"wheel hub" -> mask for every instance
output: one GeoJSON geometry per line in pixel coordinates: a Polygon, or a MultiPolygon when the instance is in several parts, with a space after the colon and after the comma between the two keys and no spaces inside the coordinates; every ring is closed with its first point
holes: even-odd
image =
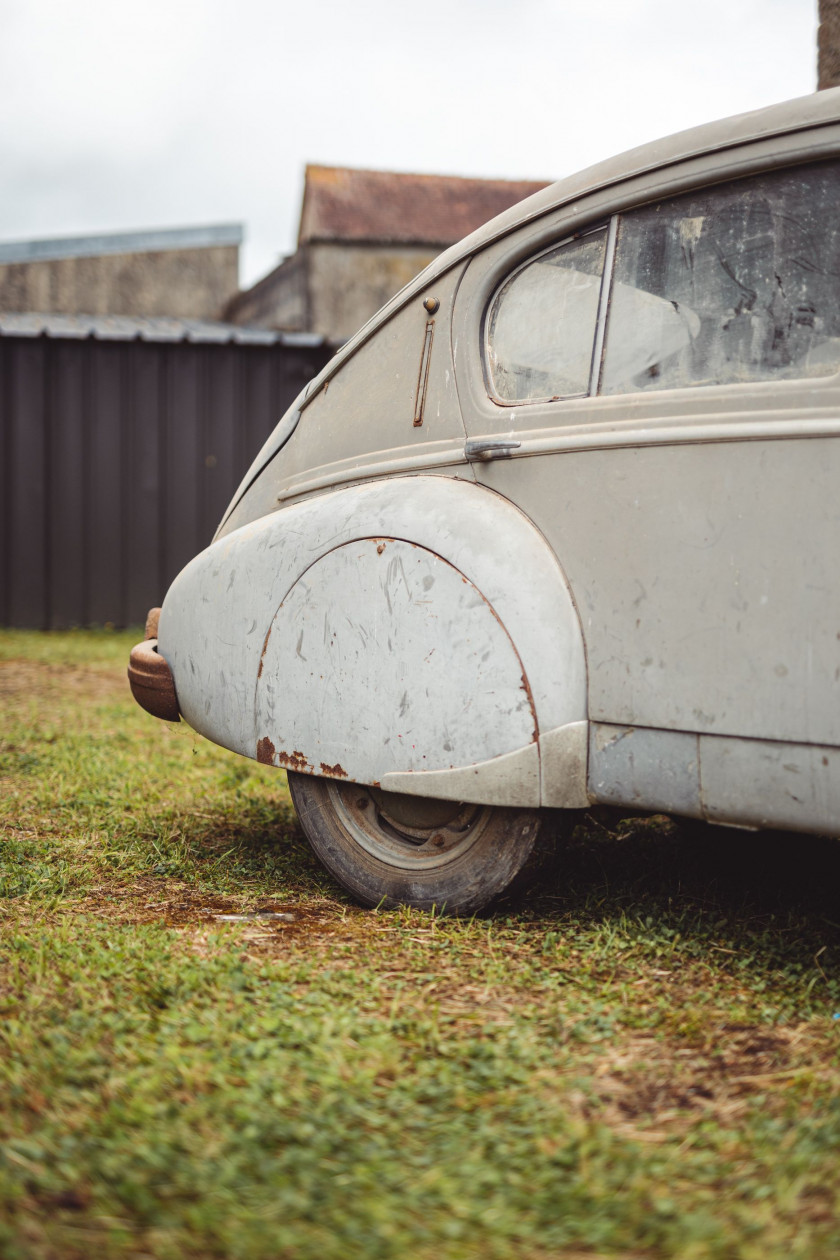
{"type": "Polygon", "coordinates": [[[378,788],[330,782],[330,792],[336,812],[359,845],[371,855],[392,866],[408,869],[442,865],[462,855],[475,843],[490,818],[491,810],[485,806],[385,792],[378,788]]]}

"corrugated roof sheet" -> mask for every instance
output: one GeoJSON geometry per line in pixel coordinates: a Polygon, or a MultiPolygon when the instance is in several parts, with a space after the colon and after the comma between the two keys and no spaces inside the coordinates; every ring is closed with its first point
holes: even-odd
{"type": "Polygon", "coordinates": [[[90,337],[98,340],[117,341],[137,339],[152,342],[180,342],[252,345],[279,345],[311,347],[324,345],[326,338],[316,334],[283,332],[267,329],[246,327],[215,321],[160,317],[73,315],[32,312],[9,313],[0,312],[0,336],[32,337],[45,336],[56,338],[82,339],[90,337]]]}
{"type": "Polygon", "coordinates": [[[307,165],[298,243],[317,240],[420,243],[444,246],[452,244],[524,198],[546,187],[546,182],[495,180],[363,170],[307,165]]]}
{"type": "Polygon", "coordinates": [[[228,223],[175,229],[148,229],[134,232],[102,233],[91,236],[78,236],[5,242],[0,242],[0,263],[15,263],[108,255],[241,245],[244,233],[242,223],[228,223]]]}

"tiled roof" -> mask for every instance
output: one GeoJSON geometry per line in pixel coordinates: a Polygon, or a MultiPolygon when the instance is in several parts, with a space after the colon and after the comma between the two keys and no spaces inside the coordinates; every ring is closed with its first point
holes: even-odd
{"type": "Polygon", "coordinates": [[[453,243],[524,198],[545,187],[547,182],[494,180],[363,170],[307,165],[298,243],[316,240],[419,243],[444,247],[453,243]]]}

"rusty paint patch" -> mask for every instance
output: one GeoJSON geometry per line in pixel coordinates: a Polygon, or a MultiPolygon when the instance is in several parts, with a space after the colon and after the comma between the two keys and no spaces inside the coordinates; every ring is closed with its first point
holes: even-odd
{"type": "Polygon", "coordinates": [[[302,773],[311,773],[311,766],[306,756],[301,752],[295,749],[291,754],[281,751],[277,754],[277,763],[285,768],[302,773]]]}
{"type": "Polygon", "coordinates": [[[345,778],[349,778],[347,773],[338,762],[334,766],[330,766],[322,761],[319,766],[324,774],[332,777],[345,778]]]}
{"type": "Polygon", "coordinates": [[[423,345],[421,356],[413,422],[414,427],[422,426],[428,384],[430,363],[435,325],[434,318],[426,322],[423,345]]]}
{"type": "Polygon", "coordinates": [[[264,737],[257,742],[257,759],[259,763],[274,765],[275,746],[269,737],[264,737]]]}
{"type": "Polygon", "coordinates": [[[257,679],[260,680],[263,670],[264,664],[264,660],[267,649],[270,636],[273,625],[272,622],[266,634],[260,656],[259,662],[257,679]]]}
{"type": "Polygon", "coordinates": [[[521,676],[521,689],[525,691],[526,695],[534,722],[534,727],[532,737],[533,742],[537,741],[539,737],[539,733],[535,707],[533,696],[530,684],[524,669],[521,676]]]}
{"type": "Polygon", "coordinates": [[[386,544],[383,542],[378,545],[376,549],[377,550],[377,554],[381,555],[385,550],[386,544]]]}

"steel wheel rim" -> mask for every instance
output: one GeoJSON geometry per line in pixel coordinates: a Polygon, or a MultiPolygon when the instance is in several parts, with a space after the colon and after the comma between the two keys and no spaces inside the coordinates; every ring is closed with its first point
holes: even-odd
{"type": "Polygon", "coordinates": [[[493,815],[491,807],[458,802],[436,801],[383,792],[366,786],[329,781],[328,792],[337,819],[361,849],[384,864],[400,870],[417,871],[444,866],[462,857],[481,837],[493,815]]]}

